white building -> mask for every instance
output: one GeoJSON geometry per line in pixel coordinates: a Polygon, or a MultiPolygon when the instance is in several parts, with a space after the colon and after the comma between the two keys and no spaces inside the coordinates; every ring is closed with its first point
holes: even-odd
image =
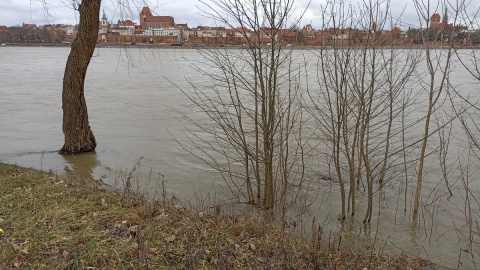
{"type": "Polygon", "coordinates": [[[120,28],[116,29],[112,29],[112,33],[114,32],[118,32],[120,36],[121,35],[124,35],[131,36],[135,34],[135,29],[129,28],[120,28]]]}
{"type": "Polygon", "coordinates": [[[225,27],[216,27],[204,26],[200,26],[196,28],[189,31],[189,36],[198,37],[226,37],[226,31],[225,27]]]}
{"type": "Polygon", "coordinates": [[[151,28],[149,29],[145,29],[143,35],[146,36],[174,36],[181,37],[182,35],[182,30],[174,28],[151,28]]]}
{"type": "Polygon", "coordinates": [[[76,35],[77,33],[77,29],[76,31],[75,26],[69,25],[63,25],[65,26],[61,26],[61,30],[63,35],[76,35]]]}

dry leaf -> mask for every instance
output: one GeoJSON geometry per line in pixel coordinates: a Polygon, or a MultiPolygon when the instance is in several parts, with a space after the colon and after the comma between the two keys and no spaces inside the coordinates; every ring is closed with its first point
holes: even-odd
{"type": "Polygon", "coordinates": [[[13,247],[15,251],[19,251],[21,248],[21,246],[12,241],[11,243],[10,243],[12,247],[13,247]]]}
{"type": "Polygon", "coordinates": [[[132,225],[134,226],[130,226],[128,229],[127,233],[132,236],[135,237],[137,235],[138,229],[138,225],[132,225]]]}
{"type": "Polygon", "coordinates": [[[298,267],[301,268],[305,268],[306,267],[306,263],[301,259],[300,258],[297,262],[298,267]]]}
{"type": "Polygon", "coordinates": [[[154,217],[154,220],[158,221],[160,220],[168,217],[168,214],[166,214],[162,212],[162,213],[154,217]]]}
{"type": "Polygon", "coordinates": [[[167,236],[163,239],[167,242],[171,242],[175,241],[176,237],[175,235],[170,235],[168,236],[167,236]]]}

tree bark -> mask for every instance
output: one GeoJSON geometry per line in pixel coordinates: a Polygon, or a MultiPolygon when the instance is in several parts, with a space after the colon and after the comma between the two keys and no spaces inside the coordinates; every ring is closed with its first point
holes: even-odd
{"type": "Polygon", "coordinates": [[[100,10],[101,0],[88,0],[79,5],[80,20],[79,29],[76,37],[72,44],[71,49],[66,65],[63,82],[62,102],[63,114],[63,130],[65,141],[63,146],[59,153],[62,154],[73,154],[94,151],[96,146],[96,141],[89,124],[87,108],[84,93],[84,83],[87,70],[89,63],[95,49],[98,35],[100,10]]]}

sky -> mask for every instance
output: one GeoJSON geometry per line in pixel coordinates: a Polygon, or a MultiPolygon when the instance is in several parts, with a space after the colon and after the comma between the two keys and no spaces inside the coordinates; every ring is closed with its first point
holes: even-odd
{"type": "MultiPolygon", "coordinates": [[[[147,4],[155,15],[173,16],[176,23],[187,23],[191,27],[202,25],[219,26],[224,26],[205,15],[202,11],[207,8],[198,0],[102,0],[102,9],[110,22],[115,23],[119,20],[130,19],[138,21],[138,16],[139,10],[147,4]],[[118,5],[120,1],[124,5],[118,5]]],[[[0,25],[13,26],[21,25],[23,23],[34,23],[38,25],[51,24],[78,24],[78,14],[72,7],[71,2],[76,0],[0,0],[0,25]]],[[[313,27],[318,29],[322,28],[321,17],[321,10],[327,2],[341,2],[333,0],[294,0],[295,9],[291,18],[298,18],[304,11],[300,26],[311,23],[313,27]]],[[[390,2],[392,13],[394,17],[401,17],[401,21],[394,21],[394,25],[401,26],[403,28],[410,26],[414,27],[419,25],[419,18],[412,0],[391,0],[390,2]]],[[[471,2],[468,11],[470,17],[475,17],[474,13],[480,6],[480,1],[476,0],[465,0],[471,2]]],[[[437,8],[436,12],[443,14],[444,7],[435,7],[439,2],[439,0],[430,0],[433,9],[437,8]]],[[[354,9],[358,9],[359,0],[344,0],[344,2],[352,2],[354,9]]],[[[426,3],[428,0],[418,0],[422,3],[426,3]]],[[[476,17],[480,19],[480,14],[476,17]]]]}

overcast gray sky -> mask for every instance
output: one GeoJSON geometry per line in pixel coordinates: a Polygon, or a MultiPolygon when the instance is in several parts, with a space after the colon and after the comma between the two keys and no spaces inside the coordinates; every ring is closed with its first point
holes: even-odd
{"type": "MultiPolygon", "coordinates": [[[[103,0],[102,4],[102,8],[105,12],[107,17],[111,22],[115,23],[119,20],[128,19],[138,20],[138,14],[140,9],[146,4],[150,7],[153,13],[157,15],[167,15],[175,17],[175,23],[187,23],[191,27],[202,25],[219,25],[215,21],[203,15],[199,8],[203,5],[197,0],[103,0]],[[117,3],[122,2],[129,4],[121,6],[117,3]]],[[[49,24],[78,24],[78,14],[72,9],[71,4],[72,0],[0,0],[0,25],[12,26],[19,25],[23,23],[34,23],[38,25],[49,24]],[[42,1],[47,3],[47,12],[42,4],[42,1]]],[[[414,6],[411,0],[391,0],[391,8],[393,16],[398,17],[401,15],[403,27],[407,24],[418,25],[418,16],[414,6]]],[[[321,8],[327,1],[332,2],[332,0],[312,0],[301,21],[301,25],[310,23],[316,28],[322,28],[321,17],[321,8]]],[[[309,0],[295,0],[296,12],[292,18],[299,15],[308,6],[309,0]]],[[[480,0],[469,0],[470,4],[468,11],[471,18],[480,5],[480,0]]],[[[439,0],[430,0],[434,10],[439,0]]],[[[359,0],[350,0],[354,6],[358,5],[359,0]]],[[[437,12],[443,15],[443,7],[438,7],[437,12]]],[[[428,0],[421,0],[425,4],[428,0]]]]}

